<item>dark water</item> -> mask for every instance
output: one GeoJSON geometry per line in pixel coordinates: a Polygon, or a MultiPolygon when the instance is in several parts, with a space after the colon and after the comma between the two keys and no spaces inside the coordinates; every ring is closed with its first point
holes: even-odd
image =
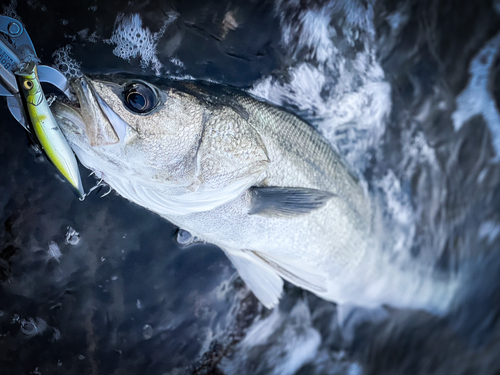
{"type": "MultiPolygon", "coordinates": [[[[500,372],[500,255],[500,192],[499,185],[500,125],[500,3],[496,1],[289,1],[263,2],[256,1],[54,2],[31,1],[5,4],[4,14],[16,16],[26,25],[42,62],[70,70],[74,60],[85,73],[123,72],[204,79],[240,87],[302,115],[322,132],[361,176],[373,196],[383,202],[385,220],[391,224],[392,255],[408,259],[406,264],[427,263],[441,271],[459,271],[467,280],[454,305],[445,316],[438,317],[423,311],[388,309],[373,311],[357,309],[339,325],[336,306],[288,284],[280,306],[271,312],[263,308],[242,283],[221,251],[204,243],[182,248],[176,241],[176,228],[153,214],[122,199],[102,188],[80,203],[56,175],[53,167],[31,147],[24,130],[11,118],[4,104],[0,109],[1,222],[0,273],[0,374],[494,374],[500,372]]],[[[92,176],[83,180],[87,190],[97,182],[92,176]]]]}

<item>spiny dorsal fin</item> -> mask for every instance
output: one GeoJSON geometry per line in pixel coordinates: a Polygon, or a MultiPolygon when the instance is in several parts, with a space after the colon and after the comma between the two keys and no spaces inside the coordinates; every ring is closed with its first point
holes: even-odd
{"type": "Polygon", "coordinates": [[[250,207],[248,213],[274,217],[282,217],[306,214],[312,211],[323,207],[334,194],[330,192],[315,189],[290,187],[251,187],[249,190],[251,194],[251,198],[250,207]]]}

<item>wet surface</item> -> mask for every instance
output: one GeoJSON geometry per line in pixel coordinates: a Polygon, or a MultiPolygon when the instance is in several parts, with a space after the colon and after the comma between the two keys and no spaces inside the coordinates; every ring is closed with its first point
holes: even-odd
{"type": "MultiPolygon", "coordinates": [[[[397,309],[354,310],[344,317],[336,306],[288,284],[280,306],[271,312],[262,307],[245,287],[222,252],[209,244],[184,245],[190,238],[162,218],[123,199],[101,187],[80,203],[47,160],[32,148],[25,132],[10,116],[4,104],[0,109],[1,226],[0,235],[0,364],[3,374],[320,374],[493,374],[499,372],[499,259],[500,209],[498,150],[500,127],[498,111],[500,71],[500,4],[493,2],[431,1],[330,2],[195,2],[63,2],[33,1],[5,4],[4,13],[18,17],[26,26],[42,61],[69,71],[79,65],[84,73],[122,72],[203,79],[243,88],[276,104],[283,105],[309,120],[337,148],[384,207],[383,218],[392,225],[390,254],[407,259],[407,265],[428,264],[440,272],[459,272],[466,281],[449,313],[439,317],[427,312],[397,309]]],[[[82,181],[87,190],[98,182],[92,176],[82,181]]]]}

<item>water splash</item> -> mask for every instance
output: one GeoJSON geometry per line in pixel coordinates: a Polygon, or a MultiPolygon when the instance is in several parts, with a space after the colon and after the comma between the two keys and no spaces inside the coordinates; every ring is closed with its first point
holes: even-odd
{"type": "Polygon", "coordinates": [[[77,245],[80,241],[80,234],[76,230],[71,227],[67,227],[67,231],[65,236],[65,240],[67,244],[73,245],[77,245]]]}
{"type": "Polygon", "coordinates": [[[55,259],[58,262],[60,262],[60,257],[61,259],[62,254],[60,250],[58,244],[53,241],[52,240],[49,244],[48,253],[50,257],[51,258],[55,259]]]}
{"type": "Polygon", "coordinates": [[[260,373],[286,375],[294,374],[304,365],[316,358],[321,341],[321,334],[313,327],[309,308],[306,302],[299,300],[291,310],[287,312],[274,309],[270,316],[255,323],[246,334],[244,339],[235,347],[235,355],[223,360],[221,367],[224,373],[233,374],[249,374],[260,373]],[[259,352],[258,360],[254,357],[259,352]],[[267,348],[263,352],[262,348],[267,348]]]}
{"type": "Polygon", "coordinates": [[[500,116],[496,107],[494,99],[491,94],[489,87],[491,69],[500,48],[500,33],[499,33],[487,43],[472,60],[469,68],[470,80],[467,86],[456,99],[457,108],[452,116],[455,131],[458,131],[463,125],[467,121],[474,116],[480,114],[482,116],[489,128],[493,138],[493,144],[496,154],[495,161],[500,161],[500,116]]]}
{"type": "Polygon", "coordinates": [[[269,76],[257,82],[249,92],[275,104],[291,107],[297,110],[321,132],[341,153],[350,164],[362,170],[367,166],[367,150],[377,145],[385,129],[385,120],[391,111],[390,86],[385,80],[384,73],[376,58],[374,43],[373,15],[371,6],[365,7],[355,2],[342,1],[329,3],[321,7],[305,9],[292,2],[281,1],[276,4],[276,14],[280,21],[282,32],[281,44],[289,52],[291,61],[303,61],[287,68],[285,77],[269,76]],[[335,19],[345,19],[344,24],[336,24],[335,19]]]}

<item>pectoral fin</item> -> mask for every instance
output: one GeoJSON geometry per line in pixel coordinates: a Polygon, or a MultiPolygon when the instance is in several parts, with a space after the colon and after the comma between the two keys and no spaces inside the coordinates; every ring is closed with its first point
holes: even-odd
{"type": "Polygon", "coordinates": [[[266,308],[270,309],[278,304],[283,288],[283,281],[276,273],[273,269],[251,254],[247,254],[242,252],[233,252],[225,251],[226,254],[234,266],[237,270],[240,277],[257,298],[266,308]]]}
{"type": "Polygon", "coordinates": [[[272,217],[284,217],[305,214],[322,207],[335,195],[331,192],[307,188],[281,187],[252,187],[249,189],[251,196],[250,207],[248,213],[272,217]]]}

